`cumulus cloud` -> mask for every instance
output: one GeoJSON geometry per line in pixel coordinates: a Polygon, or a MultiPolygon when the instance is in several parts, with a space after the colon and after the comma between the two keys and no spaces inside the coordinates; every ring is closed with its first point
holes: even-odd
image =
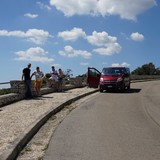
{"type": "Polygon", "coordinates": [[[27,13],[23,15],[26,17],[31,18],[33,19],[38,17],[38,15],[36,14],[27,13]]]}
{"type": "Polygon", "coordinates": [[[46,5],[41,2],[37,2],[37,5],[42,9],[47,9],[49,12],[51,9],[52,8],[48,5],[46,5]]]}
{"type": "Polygon", "coordinates": [[[58,37],[60,37],[64,39],[65,40],[76,40],[81,37],[83,37],[83,39],[86,35],[84,31],[80,28],[75,28],[77,27],[73,28],[72,30],[68,31],[59,32],[58,35],[58,37]]]}
{"type": "Polygon", "coordinates": [[[95,16],[102,15],[100,16],[119,15],[122,19],[135,20],[136,20],[137,15],[141,14],[141,13],[150,8],[157,5],[156,2],[156,0],[134,0],[134,2],[133,4],[133,0],[124,0],[120,1],[114,0],[77,0],[75,1],[71,0],[67,0],[67,2],[66,4],[66,0],[50,0],[50,5],[56,7],[56,9],[64,13],[65,16],[84,15],[91,15],[95,16]]]}
{"type": "Polygon", "coordinates": [[[94,31],[91,36],[87,36],[87,38],[88,42],[92,44],[93,45],[101,47],[101,48],[94,49],[93,51],[101,55],[112,55],[116,53],[119,53],[121,50],[121,46],[118,44],[117,39],[116,37],[109,36],[107,32],[98,32],[94,31]]]}
{"type": "Polygon", "coordinates": [[[79,64],[82,66],[88,66],[89,64],[90,63],[82,62],[79,64]]]}
{"type": "Polygon", "coordinates": [[[94,31],[91,36],[87,36],[87,38],[88,42],[94,45],[99,46],[107,46],[109,44],[114,43],[118,40],[117,39],[116,37],[109,36],[107,32],[98,32],[94,31]]]}
{"type": "Polygon", "coordinates": [[[41,45],[45,43],[47,39],[51,36],[47,31],[36,29],[29,29],[29,30],[25,32],[21,31],[14,31],[0,30],[0,36],[6,36],[11,37],[9,36],[16,37],[25,38],[29,41],[34,43],[38,45],[41,45]]]}
{"type": "Polygon", "coordinates": [[[52,58],[48,58],[47,55],[49,53],[42,48],[38,47],[35,48],[30,48],[27,50],[23,51],[19,51],[15,53],[18,57],[19,58],[15,58],[15,60],[22,61],[27,61],[40,62],[45,63],[52,62],[55,60],[52,58]]]}
{"type": "Polygon", "coordinates": [[[120,52],[121,48],[122,47],[118,44],[114,44],[112,45],[111,45],[105,48],[99,48],[92,50],[95,52],[101,55],[108,56],[115,55],[113,54],[118,54],[120,52]]]}
{"type": "Polygon", "coordinates": [[[58,10],[64,13],[65,16],[72,16],[76,14],[80,15],[89,14],[93,14],[94,16],[96,9],[94,9],[98,6],[96,6],[97,4],[97,0],[74,0],[76,1],[72,0],[67,0],[67,4],[65,0],[50,0],[50,4],[51,6],[55,6],[57,10],[58,10]]]}
{"type": "MultiPolygon", "coordinates": [[[[60,37],[64,39],[65,40],[76,40],[81,37],[88,41],[91,45],[101,47],[99,48],[93,49],[93,52],[95,52],[101,55],[112,55],[120,52],[121,51],[121,47],[119,43],[117,42],[117,38],[113,36],[111,36],[106,32],[97,32],[95,31],[91,34],[93,35],[86,35],[86,33],[82,30],[84,29],[78,28],[73,28],[72,30],[68,31],[59,32],[58,35],[58,37],[60,37]]],[[[74,54],[69,55],[69,57],[74,56],[76,55],[74,54]]],[[[60,52],[61,55],[64,55],[64,52],[60,52]]]]}
{"type": "Polygon", "coordinates": [[[143,41],[144,40],[144,36],[141,34],[137,32],[133,33],[130,35],[130,37],[131,39],[135,41],[143,41]]]}
{"type": "Polygon", "coordinates": [[[115,63],[113,63],[112,66],[115,67],[119,66],[124,67],[129,67],[131,65],[125,62],[121,63],[123,64],[115,63]]]}
{"type": "Polygon", "coordinates": [[[65,46],[63,51],[59,51],[59,54],[63,56],[71,58],[74,57],[81,56],[86,59],[90,58],[92,55],[91,53],[84,50],[76,50],[70,46],[65,46]]]}

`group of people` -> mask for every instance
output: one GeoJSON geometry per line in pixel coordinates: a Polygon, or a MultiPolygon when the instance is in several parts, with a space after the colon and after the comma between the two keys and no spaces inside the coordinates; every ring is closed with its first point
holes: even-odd
{"type": "MultiPolygon", "coordinates": [[[[27,67],[23,69],[22,76],[22,81],[24,80],[26,87],[26,98],[33,98],[32,92],[31,89],[31,81],[33,76],[35,76],[35,88],[37,96],[41,96],[40,88],[41,90],[43,80],[45,76],[43,72],[39,69],[41,68],[37,66],[35,71],[31,74],[31,64],[29,63],[27,67]]],[[[56,91],[63,91],[62,89],[63,79],[64,75],[62,69],[60,68],[56,71],[54,66],[51,67],[50,78],[48,80],[50,88],[51,87],[55,87],[56,91]]]]}

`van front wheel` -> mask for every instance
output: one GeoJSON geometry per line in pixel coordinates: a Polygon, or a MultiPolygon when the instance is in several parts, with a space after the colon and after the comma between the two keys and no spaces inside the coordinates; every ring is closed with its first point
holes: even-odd
{"type": "Polygon", "coordinates": [[[102,92],[103,92],[103,90],[99,85],[99,91],[102,92]]]}
{"type": "Polygon", "coordinates": [[[131,89],[130,88],[130,84],[128,87],[127,85],[127,90],[131,89]]]}

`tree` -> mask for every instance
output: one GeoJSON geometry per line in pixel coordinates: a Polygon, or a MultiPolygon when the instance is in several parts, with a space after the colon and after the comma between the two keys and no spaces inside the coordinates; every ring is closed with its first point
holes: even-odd
{"type": "Polygon", "coordinates": [[[155,65],[152,63],[148,63],[150,64],[145,64],[140,67],[139,67],[133,71],[132,72],[131,74],[138,75],[159,75],[160,73],[160,69],[159,68],[155,68],[155,65]]]}
{"type": "Polygon", "coordinates": [[[68,70],[64,71],[65,78],[66,78],[70,79],[71,77],[72,75],[73,77],[72,70],[70,69],[66,69],[68,70]]]}

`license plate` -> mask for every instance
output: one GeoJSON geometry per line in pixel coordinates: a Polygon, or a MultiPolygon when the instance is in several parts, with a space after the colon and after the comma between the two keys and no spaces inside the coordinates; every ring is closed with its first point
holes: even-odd
{"type": "Polygon", "coordinates": [[[110,85],[106,87],[111,88],[113,87],[110,85]]]}

